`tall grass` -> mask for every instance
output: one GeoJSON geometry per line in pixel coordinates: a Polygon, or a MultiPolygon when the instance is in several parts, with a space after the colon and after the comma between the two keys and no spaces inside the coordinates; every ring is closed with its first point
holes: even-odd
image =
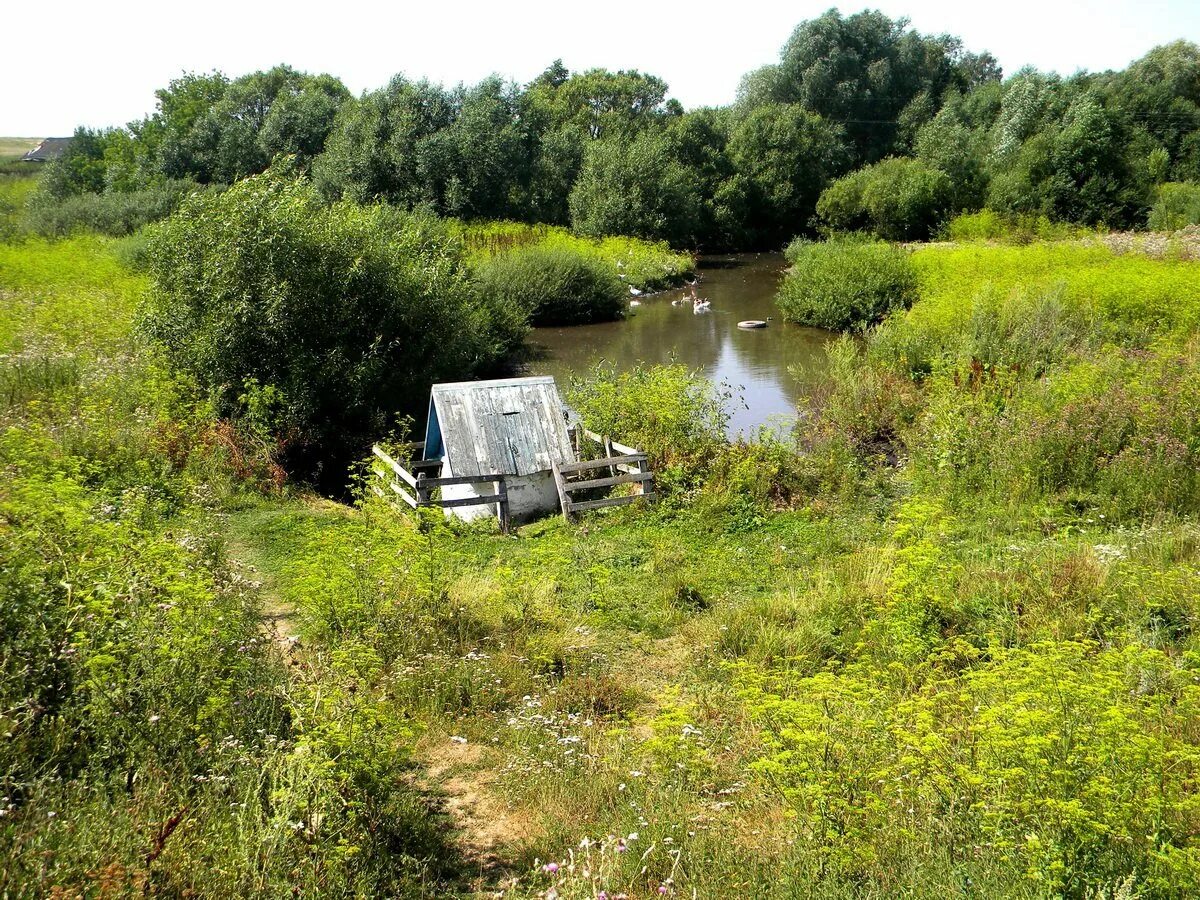
{"type": "Polygon", "coordinates": [[[593,258],[608,266],[628,285],[643,290],[657,290],[680,284],[685,277],[694,271],[695,261],[689,254],[672,251],[665,242],[654,242],[624,237],[587,238],[575,235],[563,227],[506,222],[464,223],[451,220],[451,226],[460,236],[471,254],[479,260],[519,248],[537,247],[547,250],[561,250],[593,258]]]}
{"type": "Polygon", "coordinates": [[[25,222],[27,228],[38,235],[49,238],[62,237],[78,232],[90,232],[120,237],[132,234],[146,225],[168,217],[189,193],[199,190],[200,186],[188,181],[175,181],[138,191],[81,194],[60,199],[45,197],[35,194],[30,200],[25,222]]]}

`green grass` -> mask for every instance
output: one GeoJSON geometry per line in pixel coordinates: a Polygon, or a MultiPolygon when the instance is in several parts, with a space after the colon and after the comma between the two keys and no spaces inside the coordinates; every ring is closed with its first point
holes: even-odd
{"type": "Polygon", "coordinates": [[[9,157],[18,157],[38,146],[41,138],[0,137],[0,158],[9,157]]]}
{"type": "Polygon", "coordinates": [[[1184,898],[1200,892],[1200,502],[1195,268],[1070,244],[919,248],[920,299],[862,339],[836,343],[830,384],[815,392],[798,442],[729,447],[714,439],[721,417],[679,368],[606,376],[576,390],[615,433],[640,432],[656,455],[664,496],[658,504],[594,512],[575,525],[553,517],[502,536],[491,523],[461,527],[428,510],[416,518],[371,498],[353,506],[271,489],[253,475],[256,451],[138,341],[131,323],[146,280],[122,267],[110,240],[0,243],[0,369],[10,381],[20,360],[72,358],[71,367],[26,371],[0,411],[0,660],[0,780],[0,892],[305,896],[390,895],[616,896],[909,897],[979,896],[1184,898]],[[262,614],[290,616],[299,644],[282,650],[258,628],[262,614]]]}
{"type": "Polygon", "coordinates": [[[82,236],[58,242],[32,239],[16,244],[0,243],[0,290],[7,301],[0,306],[0,352],[10,352],[48,342],[70,351],[85,346],[108,350],[125,345],[135,310],[147,286],[146,277],[130,272],[114,255],[114,241],[102,237],[82,236]]]}
{"type": "Polygon", "coordinates": [[[689,254],[672,251],[666,243],[622,237],[588,238],[572,234],[567,228],[509,222],[465,223],[452,221],[451,226],[462,238],[472,255],[484,258],[519,247],[535,246],[572,251],[599,259],[614,269],[630,285],[643,290],[658,290],[677,285],[694,271],[695,261],[689,254]]]}
{"type": "Polygon", "coordinates": [[[954,354],[982,309],[998,306],[1018,308],[1052,295],[1063,308],[1088,319],[1096,340],[1143,348],[1156,340],[1182,341],[1195,332],[1200,315],[1200,265],[1192,261],[1154,259],[1136,254],[1117,254],[1097,243],[1085,241],[1012,246],[976,244],[934,245],[917,249],[912,256],[920,284],[921,302],[888,325],[894,330],[892,338],[920,345],[922,354],[954,354]]]}

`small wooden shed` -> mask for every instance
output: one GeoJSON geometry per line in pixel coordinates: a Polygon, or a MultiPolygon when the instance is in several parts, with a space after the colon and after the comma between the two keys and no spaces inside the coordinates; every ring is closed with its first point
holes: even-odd
{"type": "MultiPolygon", "coordinates": [[[[524,521],[559,510],[560,500],[553,472],[554,467],[574,463],[575,455],[567,428],[565,408],[552,377],[527,377],[496,380],[439,384],[432,387],[424,446],[424,461],[441,461],[440,478],[504,476],[509,516],[515,521],[524,521]]],[[[458,500],[492,494],[492,482],[478,481],[442,486],[443,500],[458,500]]],[[[466,520],[495,514],[493,508],[485,505],[462,505],[447,508],[447,512],[466,520]]]]}
{"type": "Polygon", "coordinates": [[[495,515],[506,532],[512,522],[525,521],[560,510],[568,520],[582,511],[624,505],[654,497],[653,478],[646,453],[575,424],[568,427],[567,414],[552,377],[529,377],[498,380],[439,384],[432,386],[425,440],[387,448],[372,446],[374,480],[369,485],[376,495],[403,503],[414,509],[433,506],[466,521],[495,515]],[[595,496],[619,485],[632,492],[616,496],[595,496]]]}

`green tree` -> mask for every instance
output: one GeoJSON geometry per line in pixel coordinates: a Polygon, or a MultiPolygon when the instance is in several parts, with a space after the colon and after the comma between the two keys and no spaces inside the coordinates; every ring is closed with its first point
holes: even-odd
{"type": "Polygon", "coordinates": [[[834,182],[823,192],[817,205],[817,214],[832,229],[844,231],[869,231],[882,238],[890,240],[923,240],[931,235],[951,209],[954,185],[946,173],[919,160],[898,157],[888,159],[859,170],[834,182]]]}
{"type": "Polygon", "coordinates": [[[777,244],[808,227],[819,196],[831,177],[844,170],[846,155],[842,128],[795,104],[772,104],[756,108],[734,125],[729,139],[728,152],[735,176],[717,201],[725,207],[716,209],[715,215],[727,222],[733,217],[724,211],[732,209],[744,216],[744,232],[747,240],[756,247],[777,244]]]}
{"type": "Polygon", "coordinates": [[[1054,172],[1045,190],[1055,218],[1091,225],[1105,223],[1117,226],[1129,226],[1144,216],[1146,207],[1142,200],[1150,186],[1137,182],[1126,154],[1128,138],[1112,113],[1104,108],[1095,96],[1086,93],[1072,104],[1054,141],[1051,157],[1054,172]]]}
{"type": "Polygon", "coordinates": [[[698,244],[707,249],[724,249],[740,246],[742,239],[741,222],[718,221],[716,198],[734,172],[727,148],[731,118],[728,109],[701,108],[672,119],[667,126],[666,134],[673,157],[683,169],[699,201],[695,231],[698,244]]]}
{"type": "Polygon", "coordinates": [[[83,193],[98,193],[104,190],[106,182],[105,154],[113,133],[80,127],[76,129],[72,138],[60,156],[48,164],[42,176],[40,190],[47,196],[57,200],[83,193]]]}
{"type": "Polygon", "coordinates": [[[907,19],[893,20],[875,10],[844,17],[833,8],[818,18],[800,23],[782,49],[779,63],[753,72],[742,81],[738,100],[746,107],[775,103],[795,103],[832,121],[844,124],[856,162],[873,162],[895,151],[935,114],[947,89],[969,90],[1000,78],[1000,69],[990,56],[965,54],[959,40],[947,35],[927,36],[909,29],[907,19]]]}
{"type": "Polygon", "coordinates": [[[455,115],[454,99],[442,88],[426,81],[414,82],[397,75],[387,87],[345,104],[339,112],[323,153],[314,164],[314,177],[322,193],[329,198],[347,198],[362,202],[382,199],[408,207],[435,200],[425,176],[430,168],[428,160],[422,165],[421,145],[451,123],[455,115]]]}
{"type": "Polygon", "coordinates": [[[583,167],[570,195],[571,225],[580,233],[593,236],[620,235],[666,240],[676,246],[694,245],[701,203],[694,182],[672,154],[670,143],[663,133],[647,131],[630,138],[618,137],[593,142],[587,147],[583,167]]]}
{"type": "Polygon", "coordinates": [[[296,89],[277,93],[263,122],[257,138],[259,146],[268,160],[278,155],[294,156],[302,167],[307,167],[315,157],[321,153],[341,105],[350,99],[350,93],[338,78],[325,74],[305,78],[296,89]]]}
{"type": "Polygon", "coordinates": [[[1106,84],[1105,104],[1124,117],[1130,125],[1145,131],[1169,155],[1170,167],[1165,177],[1174,180],[1200,177],[1200,85],[1200,46],[1193,42],[1181,40],[1153,49],[1122,72],[1111,77],[1106,84]]]}
{"type": "Polygon", "coordinates": [[[519,90],[494,76],[471,88],[459,88],[455,98],[456,114],[452,122],[420,143],[419,162],[430,200],[440,212],[464,218],[521,218],[528,213],[527,189],[531,165],[531,148],[527,128],[521,116],[519,90]]]}
{"type": "Polygon", "coordinates": [[[149,251],[155,287],[147,316],[147,331],[161,342],[170,358],[210,393],[221,415],[239,417],[266,391],[276,399],[269,424],[292,451],[288,461],[302,474],[313,474],[323,462],[335,483],[345,471],[341,467],[388,429],[397,413],[419,413],[433,381],[462,379],[491,370],[518,345],[524,333],[524,312],[506,308],[474,292],[459,247],[436,224],[381,206],[364,207],[346,202],[326,206],[306,178],[275,170],[243,180],[220,194],[193,195],[154,237],[149,251]]]}

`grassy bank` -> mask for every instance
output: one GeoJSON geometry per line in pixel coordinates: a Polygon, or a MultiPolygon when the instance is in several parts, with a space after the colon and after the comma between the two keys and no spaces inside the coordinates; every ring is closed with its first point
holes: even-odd
{"type": "Polygon", "coordinates": [[[567,228],[510,222],[466,223],[454,222],[453,226],[475,258],[480,260],[522,248],[538,248],[571,252],[599,260],[615,270],[628,285],[647,291],[659,290],[678,285],[694,271],[695,261],[691,255],[671,250],[665,242],[653,242],[624,237],[588,238],[572,234],[567,228]]]}
{"type": "Polygon", "coordinates": [[[408,518],[374,500],[340,505],[277,487],[265,446],[214,416],[192,384],[168,371],[132,325],[146,282],[123,266],[105,238],[0,245],[3,367],[0,510],[2,616],[0,891],[299,895],[708,896],[1191,896],[1200,890],[1200,645],[1197,422],[1196,265],[1070,245],[926,247],[913,254],[920,296],[858,342],[834,345],[831,371],[795,444],[723,445],[715,395],[677,368],[605,375],[576,391],[575,403],[652,451],[665,495],[661,503],[524,526],[515,537],[430,516],[408,518]],[[286,635],[263,629],[263,613],[285,620],[286,635]]]}

